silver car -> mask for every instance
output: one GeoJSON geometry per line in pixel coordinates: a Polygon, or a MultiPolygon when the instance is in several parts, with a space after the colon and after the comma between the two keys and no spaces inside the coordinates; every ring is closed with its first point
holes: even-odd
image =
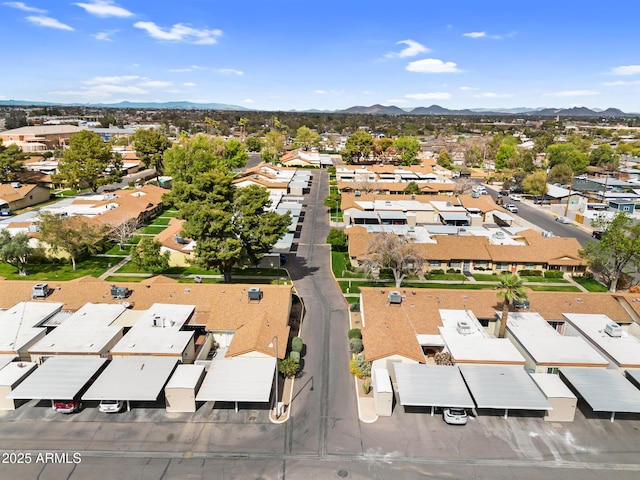
{"type": "Polygon", "coordinates": [[[468,415],[465,409],[459,408],[445,408],[443,411],[443,417],[444,421],[448,424],[457,425],[465,425],[468,419],[468,415]]]}

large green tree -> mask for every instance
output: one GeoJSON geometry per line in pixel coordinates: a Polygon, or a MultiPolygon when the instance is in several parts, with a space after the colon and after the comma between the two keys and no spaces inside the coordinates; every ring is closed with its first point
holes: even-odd
{"type": "Polygon", "coordinates": [[[60,251],[66,252],[70,258],[74,272],[76,268],[76,259],[84,250],[93,253],[98,250],[100,241],[106,236],[108,227],[92,224],[88,221],[77,216],[73,217],[62,217],[61,215],[48,212],[40,212],[39,216],[40,220],[41,238],[49,247],[52,252],[56,253],[60,251]]]}
{"type": "Polygon", "coordinates": [[[542,195],[546,194],[547,186],[547,174],[542,171],[538,171],[528,175],[522,180],[522,190],[526,193],[537,195],[542,195]]]}
{"type": "Polygon", "coordinates": [[[550,145],[547,149],[547,160],[549,168],[559,164],[566,164],[576,173],[580,173],[584,172],[589,164],[589,160],[588,155],[573,143],[567,143],[563,144],[556,144],[550,145]]]}
{"type": "Polygon", "coordinates": [[[516,146],[510,143],[503,142],[500,146],[497,151],[495,157],[495,166],[496,170],[501,170],[505,168],[513,168],[512,161],[516,158],[517,152],[516,146]]]}
{"type": "Polygon", "coordinates": [[[609,144],[602,144],[590,152],[589,161],[590,165],[594,165],[609,171],[615,171],[619,168],[620,156],[609,144]]]}
{"type": "Polygon", "coordinates": [[[315,131],[311,129],[306,126],[301,126],[297,131],[296,135],[294,139],[294,144],[295,148],[301,148],[306,151],[319,146],[321,139],[320,135],[315,131]]]}
{"type": "Polygon", "coordinates": [[[513,302],[513,300],[527,300],[527,292],[523,285],[523,279],[517,274],[505,272],[499,276],[499,283],[498,288],[500,291],[497,295],[503,299],[503,306],[498,337],[500,338],[504,338],[507,324],[509,309],[509,304],[513,302]]]}
{"type": "Polygon", "coordinates": [[[29,245],[29,236],[25,233],[18,233],[12,236],[7,229],[0,229],[0,260],[13,266],[16,267],[20,275],[26,275],[26,265],[28,256],[32,253],[33,249],[29,245]]]}
{"type": "Polygon", "coordinates": [[[110,147],[102,139],[98,134],[87,130],[82,130],[69,141],[69,148],[65,150],[62,158],[58,166],[58,174],[54,175],[55,180],[65,183],[69,187],[77,189],[88,188],[95,192],[101,186],[121,181],[122,175],[122,161],[119,154],[112,154],[110,147]]]}
{"type": "Polygon", "coordinates": [[[284,150],[284,143],[285,139],[283,134],[276,130],[271,130],[265,134],[261,152],[261,159],[266,162],[274,162],[278,161],[284,150]]]}
{"type": "Polygon", "coordinates": [[[23,160],[27,157],[18,145],[14,144],[7,146],[3,145],[0,139],[0,183],[15,181],[18,173],[22,170],[23,164],[23,160]]]}
{"type": "Polygon", "coordinates": [[[146,272],[150,271],[152,272],[166,270],[169,266],[170,251],[161,252],[161,243],[150,237],[142,237],[140,241],[131,252],[131,261],[134,267],[146,272]]]}
{"type": "Polygon", "coordinates": [[[403,165],[414,165],[420,163],[417,157],[420,150],[420,142],[416,137],[410,136],[401,136],[394,140],[393,144],[397,157],[403,165]]]}
{"type": "Polygon", "coordinates": [[[548,175],[548,182],[553,184],[558,183],[562,185],[570,185],[574,173],[570,166],[566,164],[562,163],[563,164],[558,164],[551,168],[548,175]]]}
{"type": "Polygon", "coordinates": [[[349,164],[354,163],[358,163],[368,158],[372,151],[373,147],[373,137],[367,132],[363,130],[359,130],[349,136],[345,144],[345,149],[340,153],[344,161],[349,164]]]}
{"type": "Polygon", "coordinates": [[[580,253],[587,261],[590,269],[606,283],[610,291],[615,293],[620,275],[631,273],[632,270],[640,268],[640,224],[630,217],[624,212],[620,212],[609,222],[604,219],[599,219],[594,222],[594,226],[603,232],[600,241],[590,241],[580,253]]]}
{"type": "Polygon", "coordinates": [[[171,141],[160,131],[153,129],[138,129],[131,138],[138,157],[144,164],[146,168],[154,168],[158,174],[162,174],[164,169],[163,156],[165,151],[171,147],[171,141]]]}

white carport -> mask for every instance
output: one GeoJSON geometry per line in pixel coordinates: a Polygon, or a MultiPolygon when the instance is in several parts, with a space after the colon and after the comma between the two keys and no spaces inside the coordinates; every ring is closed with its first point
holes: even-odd
{"type": "Polygon", "coordinates": [[[276,358],[271,357],[265,358],[249,358],[234,357],[215,359],[209,368],[203,383],[196,397],[196,401],[211,401],[234,402],[236,411],[238,411],[238,402],[253,402],[264,403],[269,402],[276,369],[276,358]]]}
{"type": "Polygon", "coordinates": [[[1,370],[7,365],[13,361],[16,357],[16,355],[10,354],[6,354],[4,355],[0,355],[0,370],[1,370]]]}
{"type": "Polygon", "coordinates": [[[614,421],[616,412],[633,413],[640,413],[640,390],[635,387],[618,371],[610,369],[579,367],[574,368],[561,368],[560,373],[586,401],[594,412],[611,412],[611,421],[614,421]]]}
{"type": "Polygon", "coordinates": [[[9,393],[27,377],[28,377],[37,366],[35,363],[29,362],[14,362],[10,363],[0,370],[0,410],[13,410],[17,407],[16,400],[6,398],[6,395],[9,393]]]}
{"type": "Polygon", "coordinates": [[[627,377],[636,387],[640,388],[640,369],[626,369],[625,373],[627,377]]]}
{"type": "Polygon", "coordinates": [[[82,397],[83,400],[127,400],[127,410],[130,410],[130,401],[156,401],[176,366],[178,359],[174,357],[146,356],[132,356],[128,357],[115,358],[82,397]]]}
{"type": "Polygon", "coordinates": [[[409,364],[395,363],[394,366],[401,406],[430,406],[432,416],[436,407],[474,408],[475,406],[458,368],[454,366],[429,366],[422,364],[409,364]]]}
{"type": "Polygon", "coordinates": [[[544,411],[552,409],[551,405],[524,368],[518,366],[498,365],[460,365],[459,368],[478,408],[505,410],[505,420],[510,409],[544,411]]]}
{"type": "Polygon", "coordinates": [[[16,387],[12,392],[6,396],[10,399],[35,399],[42,400],[47,399],[52,400],[72,400],[78,395],[89,381],[97,375],[107,361],[103,358],[73,357],[52,357],[47,360],[32,374],[16,387]]]}

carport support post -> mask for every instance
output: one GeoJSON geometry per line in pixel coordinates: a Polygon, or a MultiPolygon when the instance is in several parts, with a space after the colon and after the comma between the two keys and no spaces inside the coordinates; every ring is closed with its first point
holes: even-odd
{"type": "Polygon", "coordinates": [[[432,404],[431,409],[431,415],[433,418],[434,414],[434,407],[432,404]]]}
{"type": "Polygon", "coordinates": [[[505,412],[504,419],[507,419],[508,417],[508,409],[505,409],[505,412]]]}
{"type": "Polygon", "coordinates": [[[127,400],[127,410],[129,413],[131,409],[130,406],[130,400],[127,400]]]}
{"type": "Polygon", "coordinates": [[[235,401],[235,412],[238,413],[238,403],[239,402],[235,401]]]}
{"type": "Polygon", "coordinates": [[[610,422],[614,422],[615,416],[615,412],[611,412],[610,422]]]}

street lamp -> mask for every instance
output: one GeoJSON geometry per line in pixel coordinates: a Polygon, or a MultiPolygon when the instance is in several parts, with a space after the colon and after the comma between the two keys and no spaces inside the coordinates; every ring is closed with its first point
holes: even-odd
{"type": "Polygon", "coordinates": [[[278,391],[278,369],[277,365],[278,359],[278,341],[279,339],[277,334],[272,339],[270,346],[271,348],[274,344],[274,339],[275,341],[276,363],[275,387],[275,416],[277,420],[279,417],[279,411],[278,398],[279,400],[278,391]]]}

